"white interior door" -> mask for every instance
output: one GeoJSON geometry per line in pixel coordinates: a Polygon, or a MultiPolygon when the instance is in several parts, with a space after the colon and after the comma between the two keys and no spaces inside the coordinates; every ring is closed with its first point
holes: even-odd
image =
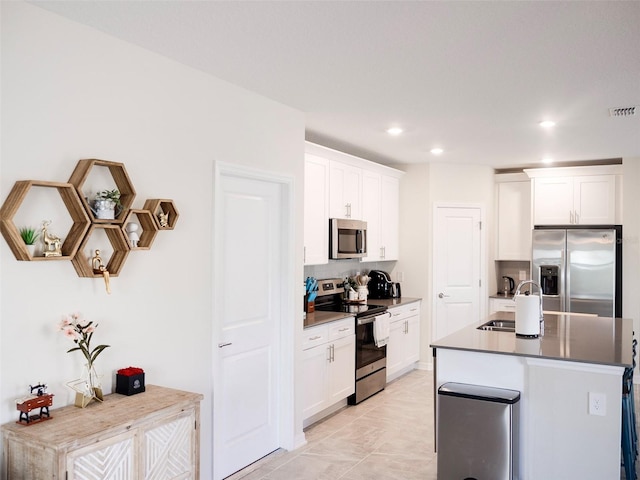
{"type": "Polygon", "coordinates": [[[436,207],[434,218],[434,243],[433,256],[434,296],[433,300],[435,312],[433,330],[433,340],[437,340],[472,323],[478,323],[480,318],[481,272],[481,211],[479,207],[436,207]]]}
{"type": "Polygon", "coordinates": [[[279,336],[283,308],[281,286],[284,278],[282,252],[284,243],[283,212],[283,186],[277,182],[224,174],[218,177],[216,189],[215,253],[214,336],[214,478],[218,479],[226,477],[278,448],[278,398],[280,345],[279,336]]]}

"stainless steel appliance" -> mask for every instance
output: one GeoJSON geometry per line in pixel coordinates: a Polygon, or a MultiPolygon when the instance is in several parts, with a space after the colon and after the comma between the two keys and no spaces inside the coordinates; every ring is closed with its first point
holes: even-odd
{"type": "Polygon", "coordinates": [[[401,293],[400,284],[392,282],[390,274],[384,271],[377,270],[373,270],[368,273],[370,279],[367,285],[369,293],[369,298],[376,299],[401,298],[401,293]]]}
{"type": "Polygon", "coordinates": [[[367,252],[367,224],[365,221],[331,218],[329,228],[330,236],[330,259],[342,259],[361,258],[366,256],[367,252]]]}
{"type": "Polygon", "coordinates": [[[355,329],[356,340],[355,355],[355,370],[354,374],[355,388],[355,393],[348,398],[348,403],[352,405],[357,404],[385,388],[386,384],[386,345],[378,347],[374,339],[374,327],[376,319],[389,314],[386,306],[364,303],[349,303],[344,300],[344,282],[340,279],[328,279],[318,281],[318,293],[315,304],[315,310],[342,312],[354,315],[356,324],[355,329]]]}
{"type": "Polygon", "coordinates": [[[532,239],[532,278],[542,289],[544,310],[595,314],[608,317],[620,317],[622,313],[622,226],[592,226],[594,227],[572,226],[564,228],[552,227],[535,227],[532,239]]]}

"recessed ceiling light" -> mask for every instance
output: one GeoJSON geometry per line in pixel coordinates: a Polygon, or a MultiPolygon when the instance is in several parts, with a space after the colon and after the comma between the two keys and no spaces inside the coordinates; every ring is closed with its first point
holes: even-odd
{"type": "Polygon", "coordinates": [[[434,155],[439,155],[443,153],[443,149],[441,148],[434,148],[429,151],[434,155]]]}
{"type": "Polygon", "coordinates": [[[399,134],[403,133],[403,129],[399,127],[393,127],[388,129],[387,128],[387,133],[394,136],[401,135],[399,134]]]}
{"type": "Polygon", "coordinates": [[[546,157],[542,159],[542,162],[546,164],[550,164],[554,162],[553,158],[549,157],[546,157]]]}
{"type": "Polygon", "coordinates": [[[544,120],[539,123],[540,126],[544,128],[550,128],[555,126],[556,124],[557,123],[551,120],[544,120]]]}

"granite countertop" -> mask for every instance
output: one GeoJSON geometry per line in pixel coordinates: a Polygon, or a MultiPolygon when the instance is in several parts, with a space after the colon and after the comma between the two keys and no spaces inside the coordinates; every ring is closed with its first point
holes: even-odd
{"type": "MultiPolygon", "coordinates": [[[[336,321],[353,316],[355,315],[343,312],[337,312],[319,311],[307,313],[304,321],[303,328],[308,328],[326,323],[336,321]]],[[[374,305],[382,305],[391,308],[393,307],[421,301],[421,298],[404,297],[399,298],[385,299],[368,299],[367,303],[374,305]]]]}
{"type": "MultiPolygon", "coordinates": [[[[434,342],[430,346],[435,349],[440,348],[530,357],[542,359],[559,360],[624,367],[632,367],[632,359],[633,321],[629,319],[544,313],[545,322],[544,335],[534,339],[516,337],[515,333],[511,332],[488,331],[478,330],[476,325],[470,325],[448,336],[434,342]]],[[[513,312],[499,312],[490,316],[481,323],[494,319],[512,319],[516,317],[513,312]]]]}

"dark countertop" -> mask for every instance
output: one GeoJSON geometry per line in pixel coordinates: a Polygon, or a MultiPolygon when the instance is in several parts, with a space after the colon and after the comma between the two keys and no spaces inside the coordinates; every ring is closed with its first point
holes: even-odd
{"type": "MultiPolygon", "coordinates": [[[[354,315],[342,312],[313,311],[315,312],[307,313],[303,327],[308,328],[330,322],[346,318],[353,316],[354,315]]],[[[368,299],[367,303],[374,305],[383,305],[389,308],[393,307],[421,301],[421,298],[404,297],[399,298],[385,299],[368,299]]]]}
{"type": "MultiPolygon", "coordinates": [[[[537,339],[519,338],[512,332],[485,331],[476,329],[478,325],[470,325],[448,336],[434,342],[430,346],[434,348],[450,349],[530,357],[542,359],[559,360],[624,367],[631,367],[633,360],[632,355],[633,323],[631,319],[585,316],[566,314],[561,315],[544,313],[545,322],[544,335],[537,339]]],[[[493,319],[515,319],[514,312],[497,312],[480,323],[493,319]]]]}
{"type": "Polygon", "coordinates": [[[499,292],[497,293],[489,296],[491,297],[488,298],[505,299],[513,299],[514,294],[505,295],[503,292],[499,292]]]}

